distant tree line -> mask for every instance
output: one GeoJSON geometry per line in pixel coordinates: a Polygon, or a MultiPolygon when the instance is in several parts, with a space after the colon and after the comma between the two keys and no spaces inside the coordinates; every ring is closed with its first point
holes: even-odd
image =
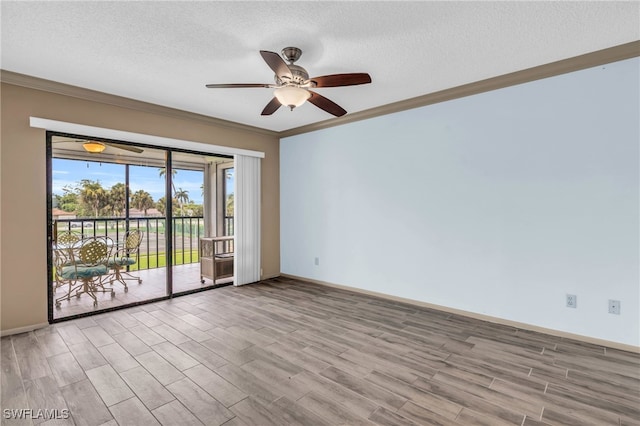
{"type": "MultiPolygon", "coordinates": [[[[125,183],[117,183],[108,189],[104,188],[100,182],[87,179],[83,179],[75,186],[65,186],[62,190],[62,194],[53,194],[53,206],[67,212],[72,213],[79,217],[124,217],[126,202],[125,183]]],[[[203,205],[195,204],[189,198],[188,191],[181,188],[174,189],[173,204],[173,216],[203,216],[203,205]]],[[[146,217],[148,209],[155,208],[164,216],[166,209],[166,200],[164,196],[155,201],[147,191],[139,190],[130,195],[130,207],[142,211],[146,217]]]]}

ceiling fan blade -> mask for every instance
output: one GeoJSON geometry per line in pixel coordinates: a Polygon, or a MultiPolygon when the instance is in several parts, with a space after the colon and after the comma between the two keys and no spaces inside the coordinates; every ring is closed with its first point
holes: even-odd
{"type": "Polygon", "coordinates": [[[268,88],[272,86],[273,85],[265,84],[259,84],[261,83],[254,84],[248,83],[250,84],[206,84],[207,89],[208,88],[268,88]]]}
{"type": "Polygon", "coordinates": [[[289,68],[285,62],[280,55],[274,52],[267,51],[261,50],[260,53],[262,57],[271,69],[275,72],[278,77],[286,77],[292,80],[293,76],[289,68]]]}
{"type": "Polygon", "coordinates": [[[308,91],[311,93],[311,97],[307,100],[321,109],[335,116],[339,117],[344,115],[348,112],[341,107],[332,101],[325,97],[319,94],[312,91],[308,91]]]}
{"type": "Polygon", "coordinates": [[[140,153],[144,152],[144,150],[140,148],[128,145],[108,142],[102,142],[104,145],[128,151],[140,154],[140,153]]]}
{"type": "Polygon", "coordinates": [[[281,104],[275,96],[265,107],[262,112],[261,115],[270,115],[274,113],[281,105],[281,104]]]}
{"type": "Polygon", "coordinates": [[[334,74],[311,78],[310,80],[316,83],[316,87],[334,87],[355,85],[371,83],[371,78],[369,74],[365,73],[348,73],[344,74],[334,74]]]}

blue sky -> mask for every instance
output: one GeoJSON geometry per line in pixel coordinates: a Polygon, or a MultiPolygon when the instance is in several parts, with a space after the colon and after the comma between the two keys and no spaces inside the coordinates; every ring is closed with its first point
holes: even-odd
{"type": "MultiPolygon", "coordinates": [[[[59,159],[53,158],[53,174],[52,179],[53,193],[62,195],[64,187],[68,185],[74,187],[83,179],[88,179],[100,182],[105,189],[110,189],[114,184],[125,181],[125,166],[120,164],[102,163],[73,160],[59,159]]],[[[132,193],[142,189],[150,193],[155,202],[164,195],[164,178],[159,177],[159,167],[130,166],[130,189],[132,193]]],[[[202,204],[203,200],[201,185],[203,181],[203,172],[184,170],[179,169],[174,178],[174,183],[176,190],[181,188],[187,191],[191,200],[197,204],[202,204]]]]}

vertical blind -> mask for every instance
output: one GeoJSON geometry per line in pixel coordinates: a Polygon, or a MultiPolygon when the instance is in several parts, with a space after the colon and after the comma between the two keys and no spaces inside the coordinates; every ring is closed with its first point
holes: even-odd
{"type": "Polygon", "coordinates": [[[259,281],[261,273],[261,247],[260,230],[261,220],[260,216],[261,206],[261,165],[260,158],[242,155],[235,155],[235,179],[234,202],[235,242],[234,283],[238,286],[259,281]]]}

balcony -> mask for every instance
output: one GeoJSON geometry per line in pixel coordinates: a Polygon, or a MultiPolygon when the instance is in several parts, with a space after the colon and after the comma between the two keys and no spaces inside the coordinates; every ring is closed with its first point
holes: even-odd
{"type": "MultiPolygon", "coordinates": [[[[138,265],[133,266],[131,270],[140,270],[166,267],[166,258],[165,219],[160,217],[125,218],[90,218],[62,219],[54,220],[54,241],[57,234],[66,231],[76,233],[81,237],[98,236],[107,236],[113,239],[116,244],[122,243],[127,229],[137,229],[143,232],[144,236],[140,249],[138,265]]],[[[173,236],[172,240],[173,252],[173,266],[198,263],[198,242],[200,237],[204,236],[204,217],[173,217],[173,236]]],[[[234,227],[233,216],[224,218],[224,235],[233,235],[234,227]]],[[[224,252],[234,252],[233,241],[229,241],[224,248],[224,252]]]]}
{"type": "MultiPolygon", "coordinates": [[[[114,299],[101,293],[98,298],[98,306],[94,308],[90,297],[73,297],[68,301],[62,301],[60,309],[54,308],[54,319],[155,299],[166,296],[166,268],[167,264],[166,247],[166,219],[161,217],[138,217],[126,219],[113,217],[114,218],[91,218],[55,219],[53,226],[53,237],[55,241],[58,233],[71,232],[81,237],[100,236],[109,236],[117,246],[122,244],[127,230],[136,229],[143,232],[143,238],[139,251],[137,263],[129,267],[129,271],[142,279],[142,283],[130,282],[128,286],[129,291],[125,293],[123,287],[117,282],[113,284],[116,293],[114,299]]],[[[174,294],[206,287],[231,283],[233,278],[219,279],[214,283],[206,278],[204,284],[200,281],[199,248],[199,238],[204,236],[204,217],[185,216],[172,218],[172,254],[173,276],[172,282],[174,294]]],[[[234,226],[233,217],[224,217],[224,234],[233,236],[234,226]]],[[[234,240],[224,241],[223,252],[234,253],[234,240]]],[[[63,288],[54,289],[54,298],[62,296],[63,288]]]]}

